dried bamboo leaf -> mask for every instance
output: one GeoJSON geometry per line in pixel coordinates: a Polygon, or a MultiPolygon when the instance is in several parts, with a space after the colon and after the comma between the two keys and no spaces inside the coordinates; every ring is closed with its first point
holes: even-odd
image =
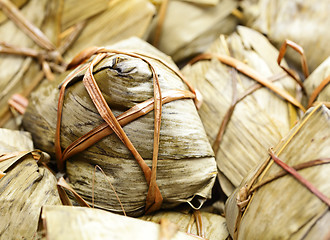
{"type": "Polygon", "coordinates": [[[0,172],[6,173],[0,180],[0,199],[1,209],[0,234],[2,239],[32,239],[37,230],[39,215],[42,205],[61,204],[56,187],[56,178],[46,167],[38,163],[33,157],[33,152],[30,151],[32,144],[32,139],[27,140],[29,135],[23,132],[13,131],[1,129],[0,134],[0,139],[8,139],[7,146],[0,144],[0,156],[8,151],[8,145],[16,152],[12,157],[6,160],[0,159],[0,172]],[[16,138],[16,143],[11,141],[16,138]],[[21,154],[16,151],[23,151],[21,154]]]}
{"type": "Polygon", "coordinates": [[[109,2],[107,9],[103,12],[89,19],[88,20],[86,26],[73,46],[68,51],[65,56],[66,59],[70,60],[83,49],[92,46],[103,46],[113,44],[118,41],[134,36],[139,37],[143,37],[148,28],[152,18],[155,13],[155,8],[148,0],[130,0],[126,1],[114,0],[109,2]]]}
{"type": "MultiPolygon", "coordinates": [[[[225,118],[229,121],[224,130],[216,156],[221,186],[224,192],[228,195],[238,186],[243,178],[249,170],[268,154],[265,149],[273,145],[287,133],[297,117],[296,109],[270,90],[256,85],[256,81],[222,63],[218,59],[204,60],[191,65],[187,65],[182,71],[203,96],[204,102],[199,112],[210,142],[215,143],[217,136],[217,132],[225,118]],[[233,111],[232,116],[228,119],[229,109],[233,111]],[[244,96],[250,90],[251,94],[244,96]],[[237,99],[243,99],[237,103],[237,99]]],[[[263,76],[270,78],[280,78],[272,84],[284,90],[294,97],[297,85],[295,81],[283,74],[283,70],[276,64],[278,52],[268,41],[265,37],[253,30],[240,26],[235,33],[226,38],[222,36],[213,44],[207,52],[227,56],[231,56],[245,63],[263,76]]]]}
{"type": "MultiPolygon", "coordinates": [[[[161,29],[161,33],[158,45],[157,46],[161,51],[171,56],[176,61],[182,60],[191,56],[205,51],[212,41],[221,33],[228,34],[234,31],[237,21],[235,17],[230,14],[237,6],[237,1],[224,0],[226,1],[221,1],[215,6],[205,6],[183,1],[169,1],[163,25],[161,29]]],[[[157,30],[156,22],[150,34],[149,41],[153,43],[155,33],[157,30]]]]}
{"type": "MultiPolygon", "coordinates": [[[[267,35],[270,40],[279,48],[286,39],[289,39],[297,43],[304,48],[309,65],[310,70],[312,71],[330,55],[330,51],[326,44],[330,41],[330,36],[327,35],[330,19],[328,15],[330,8],[329,2],[327,0],[317,1],[300,1],[296,0],[292,1],[251,0],[249,1],[242,1],[241,6],[243,10],[244,18],[244,23],[248,26],[253,28],[267,35]]],[[[292,51],[287,54],[288,59],[292,60],[300,67],[300,56],[292,51]]]]}
{"type": "MultiPolygon", "coordinates": [[[[330,212],[329,207],[292,176],[288,174],[269,157],[266,161],[255,167],[242,182],[241,184],[229,198],[226,203],[226,217],[229,231],[232,236],[235,234],[235,225],[239,226],[238,230],[237,239],[303,239],[324,239],[329,229],[330,212]],[[236,223],[236,219],[240,211],[237,204],[245,199],[249,200],[245,202],[246,208],[243,207],[241,220],[236,223]],[[277,178],[273,178],[276,174],[284,172],[284,176],[277,178]],[[245,197],[241,194],[243,189],[246,194],[245,197]],[[267,179],[273,179],[267,183],[267,179]],[[276,220],[281,218],[281,222],[276,220]]],[[[324,106],[320,105],[310,109],[295,127],[290,131],[286,137],[281,140],[274,150],[276,154],[283,162],[292,167],[308,163],[313,160],[323,160],[321,165],[311,165],[304,169],[299,170],[297,173],[308,181],[328,198],[329,203],[330,192],[329,181],[330,167],[329,162],[330,150],[329,146],[330,124],[330,111],[324,106]]]]}
{"type": "MultiPolygon", "coordinates": [[[[307,93],[308,99],[314,98],[315,93],[314,93],[321,84],[325,79],[329,78],[330,74],[330,57],[328,57],[319,67],[315,69],[311,75],[304,81],[304,85],[307,93]]],[[[320,92],[315,96],[315,100],[309,103],[307,104],[310,105],[315,101],[318,102],[330,102],[330,86],[329,81],[328,81],[320,92]]]]}
{"type": "Polygon", "coordinates": [[[97,0],[95,1],[81,0],[78,2],[75,0],[65,0],[63,4],[63,9],[61,21],[62,29],[66,29],[71,26],[89,18],[97,14],[99,14],[103,11],[106,10],[109,1],[107,0],[97,0]]]}
{"type": "Polygon", "coordinates": [[[0,152],[5,153],[9,152],[24,151],[32,151],[33,149],[33,143],[31,138],[31,134],[27,132],[10,130],[8,129],[0,128],[0,152]]]}
{"type": "MultiPolygon", "coordinates": [[[[40,228],[41,231],[45,231],[45,239],[53,240],[60,239],[101,239],[137,239],[160,239],[160,226],[157,224],[128,217],[122,216],[101,210],[88,208],[64,206],[45,206],[42,210],[40,222],[42,224],[40,228]]],[[[172,239],[174,240],[185,239],[201,239],[181,232],[178,232],[172,239]]]]}
{"type": "MultiPolygon", "coordinates": [[[[198,230],[196,219],[194,219],[193,213],[187,213],[171,211],[161,211],[151,215],[145,215],[139,218],[141,219],[158,223],[163,219],[167,219],[178,226],[180,231],[189,233],[194,235],[198,235],[199,228],[198,230]],[[190,220],[193,219],[193,221],[190,220]]],[[[204,234],[204,238],[211,240],[215,240],[226,239],[229,235],[226,225],[225,218],[219,215],[205,212],[200,212],[202,221],[202,227],[204,234]]]]}
{"type": "MultiPolygon", "coordinates": [[[[157,182],[164,199],[162,207],[167,208],[189,201],[196,197],[208,198],[215,180],[216,170],[213,154],[201,122],[191,99],[183,99],[163,104],[160,137],[160,146],[158,155],[157,182]]],[[[127,214],[132,215],[140,214],[144,211],[146,195],[148,187],[140,167],[128,149],[114,133],[113,133],[66,162],[67,174],[74,189],[90,203],[91,201],[94,166],[99,165],[104,171],[117,192],[127,214]]],[[[153,97],[153,81],[149,66],[142,60],[126,54],[116,54],[103,60],[94,68],[94,75],[103,95],[113,112],[117,116],[135,105],[153,97]]],[[[66,148],[76,139],[104,122],[87,93],[81,81],[83,76],[79,75],[75,78],[78,82],[69,87],[66,92],[62,116],[61,131],[61,147],[66,148]]],[[[57,87],[60,79],[56,83],[42,86],[31,97],[30,104],[24,116],[23,124],[25,128],[31,132],[37,147],[54,155],[55,151],[54,146],[58,97],[59,91],[57,87]]],[[[124,130],[148,166],[152,165],[153,154],[154,114],[152,111],[124,126],[124,130]]],[[[95,206],[117,212],[122,212],[120,205],[104,176],[96,170],[95,185],[95,206]]],[[[174,89],[186,90],[187,88],[179,77],[167,66],[168,58],[162,62],[150,57],[145,57],[152,65],[158,75],[162,92],[174,89]]],[[[136,38],[132,38],[111,47],[118,50],[125,48],[138,49],[146,54],[151,51],[153,55],[164,55],[148,44],[136,38]]]]}

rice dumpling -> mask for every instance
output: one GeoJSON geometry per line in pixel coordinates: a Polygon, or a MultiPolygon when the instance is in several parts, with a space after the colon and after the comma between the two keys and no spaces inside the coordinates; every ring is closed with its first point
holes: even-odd
{"type": "Polygon", "coordinates": [[[230,234],[236,239],[324,239],[329,232],[330,212],[330,183],[329,179],[330,173],[330,137],[330,111],[323,105],[319,105],[310,109],[293,129],[278,144],[274,149],[269,150],[270,156],[252,170],[226,202],[225,210],[227,223],[230,234]]]}
{"type": "Polygon", "coordinates": [[[198,61],[188,65],[182,70],[185,75],[202,95],[204,100],[199,112],[210,142],[216,155],[220,184],[225,194],[229,195],[239,184],[248,171],[267,155],[267,148],[277,143],[288,131],[297,118],[297,109],[293,107],[293,104],[302,108],[301,103],[292,97],[296,95],[297,83],[287,75],[276,63],[278,52],[263,35],[251,29],[239,26],[236,32],[227,37],[221,35],[198,61]],[[289,99],[290,103],[283,98],[289,99]],[[268,88],[261,87],[266,85],[268,88]]]}
{"type": "MultiPolygon", "coordinates": [[[[185,84],[177,68],[169,58],[145,42],[136,38],[130,38],[108,48],[96,48],[96,51],[101,51],[92,61],[79,65],[61,85],[61,90],[58,89],[59,79],[53,83],[43,85],[31,95],[30,103],[24,115],[23,124],[24,128],[32,133],[36,147],[57,157],[59,170],[63,170],[66,163],[66,172],[70,183],[77,192],[90,203],[93,195],[97,207],[117,212],[123,212],[119,199],[128,215],[138,215],[146,211],[146,197],[148,190],[151,172],[155,180],[157,170],[157,180],[153,187],[161,196],[157,195],[162,208],[172,207],[184,202],[201,199],[209,198],[216,175],[216,167],[213,153],[192,99],[195,97],[194,91],[185,84]],[[98,86],[102,94],[91,98],[98,86]],[[154,104],[163,101],[163,106],[158,105],[153,112],[154,104]],[[94,68],[93,65],[96,60],[101,60],[94,68]],[[105,174],[95,168],[97,164],[105,174]],[[113,191],[107,179],[114,186],[113,191]],[[100,108],[107,109],[105,114],[100,108]],[[91,83],[94,78],[97,85],[91,83]],[[102,103],[96,101],[103,98],[102,103]],[[157,88],[157,78],[160,84],[157,88]],[[159,96],[153,91],[158,91],[159,96]]],[[[78,59],[90,51],[92,54],[95,49],[88,49],[76,58],[78,59]]],[[[197,203],[196,208],[201,206],[197,203]]]]}
{"type": "MultiPolygon", "coordinates": [[[[244,18],[243,20],[244,24],[264,34],[279,48],[286,39],[290,39],[303,47],[309,63],[309,70],[312,71],[326,59],[330,54],[330,50],[327,43],[330,41],[330,35],[328,34],[328,27],[330,24],[329,12],[330,8],[329,0],[307,1],[294,0],[290,1],[282,0],[277,1],[267,0],[246,0],[241,2],[241,6],[244,18]]],[[[299,66],[300,62],[299,55],[291,51],[285,56],[299,66]]]]}
{"type": "Polygon", "coordinates": [[[0,235],[2,239],[32,239],[36,233],[38,225],[38,220],[40,212],[42,206],[49,205],[61,204],[56,185],[56,178],[48,168],[43,165],[42,160],[45,155],[38,151],[31,151],[33,148],[32,140],[28,133],[4,129],[0,129],[0,172],[6,174],[0,180],[0,201],[1,209],[0,214],[1,218],[0,225],[0,235]]]}

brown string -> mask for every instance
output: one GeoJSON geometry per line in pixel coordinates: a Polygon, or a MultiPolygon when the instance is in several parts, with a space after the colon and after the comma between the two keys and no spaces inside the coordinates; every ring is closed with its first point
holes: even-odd
{"type": "Polygon", "coordinates": [[[94,190],[95,174],[96,170],[99,169],[109,184],[113,191],[121,207],[122,211],[125,217],[126,215],[127,217],[126,212],[122,203],[114,187],[110,181],[108,177],[103,170],[99,165],[95,165],[95,167],[93,173],[93,177],[92,194],[92,205],[94,209],[94,190]]]}
{"type": "Polygon", "coordinates": [[[190,217],[190,219],[188,223],[187,230],[186,232],[189,234],[191,234],[192,228],[193,225],[195,221],[195,217],[193,213],[190,217]]]}
{"type": "MultiPolygon", "coordinates": [[[[201,60],[209,60],[213,58],[217,59],[223,63],[232,67],[240,72],[257,81],[259,84],[256,85],[247,90],[241,97],[235,98],[235,91],[233,87],[233,100],[224,117],[221,123],[215,140],[212,146],[214,153],[217,154],[225,131],[228,124],[232,115],[237,104],[255,91],[259,89],[264,86],[273,91],[282,97],[289,102],[296,106],[305,111],[304,107],[295,99],[291,95],[285,91],[280,89],[274,85],[272,80],[266,79],[253,69],[247,65],[232,57],[226,55],[220,54],[216,54],[204,53],[192,59],[188,64],[193,64],[201,60]]],[[[235,80],[235,77],[232,78],[235,80]]]]}
{"type": "Polygon", "coordinates": [[[293,71],[281,65],[281,62],[284,57],[286,52],[287,46],[289,46],[291,47],[301,55],[301,61],[302,69],[305,77],[306,79],[309,75],[309,72],[306,57],[304,51],[302,47],[296,43],[290,40],[286,39],[282,45],[280,49],[277,61],[278,65],[294,79],[301,87],[304,91],[304,87],[302,81],[300,81],[299,77],[296,77],[293,71]]]}
{"type": "Polygon", "coordinates": [[[160,191],[156,182],[156,170],[158,154],[159,137],[160,127],[161,104],[158,103],[158,99],[160,102],[160,95],[159,84],[155,84],[158,79],[151,65],[149,65],[152,71],[154,77],[154,99],[155,97],[154,106],[155,115],[154,118],[154,144],[152,166],[152,170],[149,168],[143,159],[129,139],[108,105],[105,100],[93,76],[93,66],[95,65],[108,55],[105,53],[101,53],[95,56],[86,72],[84,77],[83,82],[93,102],[101,116],[108,124],[116,134],[132,153],[144,173],[147,182],[149,186],[147,197],[146,206],[146,212],[153,211],[159,209],[162,203],[163,199],[161,195],[160,191]]]}
{"type": "Polygon", "coordinates": [[[12,95],[8,102],[9,106],[15,109],[19,114],[23,115],[26,109],[28,104],[28,99],[23,96],[19,94],[16,94],[12,95]]]}
{"type": "Polygon", "coordinates": [[[60,92],[59,93],[59,97],[57,115],[57,122],[55,134],[55,153],[57,162],[58,170],[63,171],[64,169],[64,164],[62,160],[62,150],[60,144],[60,129],[62,114],[62,110],[64,102],[64,96],[66,87],[69,85],[74,78],[75,75],[85,70],[88,66],[89,65],[84,65],[86,66],[83,66],[75,72],[70,74],[69,75],[67,79],[61,86],[60,92]]]}
{"type": "Polygon", "coordinates": [[[311,107],[313,104],[315,100],[322,90],[329,84],[330,80],[330,75],[328,76],[324,79],[323,80],[319,85],[312,93],[309,99],[308,103],[308,107],[311,107]]]}
{"type": "Polygon", "coordinates": [[[151,63],[143,56],[136,53],[126,52],[102,48],[98,48],[92,47],[77,55],[68,66],[70,68],[82,63],[89,59],[93,54],[97,54],[92,61],[88,64],[83,65],[74,72],[70,74],[61,86],[58,105],[56,134],[55,135],[55,148],[58,167],[61,172],[64,168],[64,161],[75,154],[82,151],[104,137],[114,132],[128,148],[131,152],[143,171],[148,185],[149,185],[146,203],[146,212],[151,212],[159,209],[162,203],[163,199],[156,181],[157,161],[158,157],[159,139],[161,116],[161,107],[163,103],[179,99],[188,98],[194,98],[195,95],[186,91],[178,90],[168,91],[163,98],[161,93],[157,75],[151,63]],[[116,118],[113,114],[110,108],[106,102],[97,84],[93,75],[93,67],[104,58],[114,54],[125,54],[129,56],[135,57],[140,59],[148,64],[152,72],[154,81],[154,98],[141,103],[130,109],[116,118]],[[60,144],[60,129],[65,90],[68,85],[72,82],[76,75],[87,69],[83,79],[83,83],[102,118],[107,122],[99,126],[70,144],[63,153],[60,144]],[[127,136],[122,127],[122,125],[126,124],[150,111],[155,108],[154,123],[154,140],[153,151],[152,170],[147,165],[127,136]]]}
{"type": "Polygon", "coordinates": [[[192,59],[188,64],[192,64],[198,61],[203,60],[209,60],[213,58],[217,59],[221,62],[234,68],[240,72],[242,73],[266,87],[286,100],[295,106],[299,108],[304,112],[305,112],[305,108],[303,107],[299,101],[298,101],[293,97],[286,91],[276,86],[255,70],[244,63],[232,57],[222,54],[221,54],[204,53],[192,59]]]}
{"type": "MultiPolygon", "coordinates": [[[[293,169],[297,171],[300,170],[311,167],[321,165],[330,163],[330,158],[325,158],[323,159],[319,159],[306,162],[292,166],[293,169]]],[[[284,171],[280,171],[274,175],[269,177],[261,182],[257,183],[253,186],[251,188],[249,192],[251,192],[251,193],[258,189],[264,185],[269,183],[282,177],[287,175],[289,173],[287,172],[283,170],[284,171]]]]}
{"type": "Polygon", "coordinates": [[[57,187],[60,198],[63,205],[67,205],[72,206],[72,204],[65,191],[66,190],[72,193],[75,198],[80,205],[81,206],[87,207],[90,208],[89,204],[68,184],[62,176],[58,181],[57,183],[57,187]]]}
{"type": "MultiPolygon", "coordinates": [[[[196,229],[198,238],[199,237],[201,237],[201,239],[205,239],[205,230],[203,224],[201,212],[198,210],[193,210],[193,213],[190,218],[189,222],[187,226],[187,231],[185,231],[189,234],[192,234],[192,227],[195,222],[196,224],[196,229]]],[[[194,236],[196,236],[195,234],[194,236]]]]}
{"type": "Polygon", "coordinates": [[[196,221],[197,233],[197,235],[203,238],[205,238],[205,234],[202,218],[201,214],[199,210],[194,210],[194,214],[193,212],[196,221]]]}
{"type": "MultiPolygon", "coordinates": [[[[246,90],[241,96],[233,98],[233,101],[228,109],[225,114],[220,125],[216,138],[212,146],[214,152],[216,155],[219,150],[221,142],[227,126],[235,109],[236,105],[248,96],[253,93],[257,90],[263,87],[259,84],[255,84],[255,85],[246,90]]],[[[273,82],[283,77],[284,76],[279,76],[279,78],[275,78],[270,81],[274,81],[273,82]]]]}
{"type": "Polygon", "coordinates": [[[295,169],[291,167],[281,160],[276,156],[272,149],[271,150],[270,148],[269,153],[274,162],[281,167],[292,176],[308,189],[311,192],[316,196],[322,201],[330,207],[330,199],[321,192],[313,185],[307,180],[298,173],[295,169]]]}
{"type": "MultiPolygon", "coordinates": [[[[112,129],[106,124],[108,123],[103,123],[89,132],[79,138],[70,144],[63,152],[62,161],[65,161],[69,158],[83,151],[89,147],[93,145],[105,137],[113,133],[112,129]]],[[[116,117],[121,126],[125,126],[132,121],[148,113],[153,110],[153,98],[136,105],[130,109],[116,117]]],[[[194,95],[190,91],[180,90],[170,90],[162,93],[162,104],[181,99],[193,99],[194,95]]]]}

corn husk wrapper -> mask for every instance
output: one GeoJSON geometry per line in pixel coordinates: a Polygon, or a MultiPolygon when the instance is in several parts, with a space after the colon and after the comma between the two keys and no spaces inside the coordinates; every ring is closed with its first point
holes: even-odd
{"type": "MultiPolygon", "coordinates": [[[[314,70],[312,74],[304,81],[304,86],[306,90],[308,98],[309,100],[313,93],[323,81],[324,80],[330,76],[330,57],[328,57],[318,68],[314,70]]],[[[330,102],[330,85],[328,82],[325,86],[317,96],[318,97],[314,100],[317,102],[330,102]]]]}
{"type": "MultiPolygon", "coordinates": [[[[328,16],[330,9],[330,5],[327,0],[315,1],[302,1],[296,0],[292,1],[280,0],[282,1],[260,0],[250,0],[246,1],[242,1],[241,6],[243,10],[244,22],[247,26],[251,27],[267,35],[270,40],[278,47],[288,38],[302,46],[307,57],[310,71],[312,71],[330,55],[330,49],[326,46],[330,40],[330,35],[327,34],[330,23],[330,19],[328,16]]],[[[290,51],[286,56],[293,61],[300,67],[300,56],[292,51],[290,51]]]]}
{"type": "MultiPolygon", "coordinates": [[[[111,1],[100,0],[91,2],[86,0],[77,2],[72,0],[64,1],[40,1],[30,0],[21,10],[22,14],[32,23],[44,33],[54,45],[55,51],[62,56],[65,62],[69,61],[81,50],[91,46],[100,46],[108,45],[132,36],[143,37],[151,22],[152,17],[155,13],[155,7],[147,0],[135,0],[123,1],[119,0],[111,1]]],[[[7,102],[14,93],[21,93],[28,98],[30,92],[44,79],[44,75],[42,75],[41,64],[34,59],[23,56],[16,56],[5,54],[0,55],[0,66],[4,66],[0,76],[2,80],[0,84],[0,118],[8,114],[9,110],[7,102]]],[[[19,28],[9,19],[1,24],[1,15],[0,17],[0,41],[19,47],[26,47],[44,50],[39,47],[19,28]]],[[[13,121],[5,124],[3,118],[0,125],[10,128],[17,128],[19,124],[13,121]]],[[[64,68],[62,66],[53,70],[53,74],[57,74],[62,72],[64,68]]],[[[54,55],[53,53],[45,51],[45,56],[54,55]]]]}
{"type": "MultiPolygon", "coordinates": [[[[184,1],[178,1],[169,1],[167,6],[166,13],[162,27],[158,45],[157,46],[161,51],[171,56],[176,62],[205,51],[212,42],[220,33],[227,34],[233,32],[237,23],[237,19],[230,14],[237,6],[237,1],[226,0],[218,1],[217,5],[213,6],[205,5],[184,1]]],[[[150,34],[149,41],[153,43],[157,24],[155,24],[150,34]]]]}
{"type": "Polygon", "coordinates": [[[32,140],[28,133],[4,129],[0,129],[0,156],[4,153],[16,152],[10,159],[0,161],[0,172],[6,173],[0,180],[0,201],[1,209],[0,214],[1,218],[0,225],[0,234],[2,239],[32,239],[36,233],[38,225],[38,220],[41,208],[44,205],[61,204],[60,199],[57,193],[56,182],[56,178],[47,168],[40,164],[34,159],[31,151],[33,148],[32,140]],[[17,151],[23,151],[20,153],[17,151]]]}
{"type": "Polygon", "coordinates": [[[225,218],[219,215],[211,213],[200,211],[201,221],[201,229],[198,229],[198,224],[195,218],[193,213],[188,213],[172,211],[161,211],[151,215],[145,215],[141,217],[141,219],[158,223],[165,218],[174,223],[178,226],[180,231],[189,233],[200,236],[202,235],[199,231],[203,231],[204,238],[211,240],[215,240],[226,239],[229,235],[226,225],[225,218]]]}
{"type": "MultiPolygon", "coordinates": [[[[292,122],[296,120],[296,111],[284,100],[269,89],[261,88],[246,97],[237,104],[226,128],[218,151],[216,155],[220,184],[225,194],[229,195],[239,184],[248,171],[267,155],[267,148],[277,143],[289,130],[292,122]]],[[[233,95],[235,91],[238,98],[255,85],[256,81],[238,72],[234,72],[232,68],[215,59],[196,62],[193,66],[188,65],[183,69],[183,73],[202,94],[204,101],[199,111],[204,126],[211,144],[215,141],[222,120],[233,101],[233,95]]],[[[271,77],[283,73],[276,63],[278,52],[267,40],[264,36],[253,30],[240,26],[235,33],[226,38],[222,36],[214,42],[207,52],[217,54],[222,54],[233,57],[245,63],[259,73],[266,77],[271,77]]],[[[294,80],[285,77],[273,83],[278,87],[285,90],[294,96],[296,87],[294,80]]]]}
{"type": "MultiPolygon", "coordinates": [[[[23,92],[30,88],[39,77],[40,67],[39,63],[30,57],[15,56],[7,54],[0,54],[0,67],[2,70],[0,73],[0,119],[3,120],[4,116],[9,110],[8,104],[7,102],[14,93],[23,92]]],[[[45,33],[50,41],[55,44],[57,34],[55,25],[56,21],[56,5],[57,1],[53,1],[50,3],[46,0],[29,0],[21,8],[21,12],[25,17],[27,19],[37,27],[43,30],[48,29],[45,33]]],[[[36,49],[40,49],[37,44],[10,20],[8,19],[0,23],[0,41],[16,46],[36,49]]],[[[15,128],[15,122],[10,122],[7,127],[15,128]]]]}
{"type": "MultiPolygon", "coordinates": [[[[286,175],[260,187],[252,194],[249,204],[244,212],[239,226],[238,239],[326,239],[325,236],[329,231],[330,212],[329,207],[292,176],[286,175]]],[[[319,106],[309,110],[304,117],[289,133],[285,138],[281,140],[274,150],[276,155],[289,166],[295,166],[310,161],[325,158],[329,158],[330,154],[329,142],[330,126],[330,112],[325,106],[319,106]]],[[[330,174],[330,164],[324,164],[299,170],[298,173],[312,184],[322,193],[329,198],[330,196],[329,178],[330,174]]],[[[229,198],[226,203],[226,218],[229,231],[233,237],[235,223],[238,210],[236,199],[238,195],[239,188],[247,184],[249,185],[252,178],[260,166],[252,170],[249,174],[242,182],[240,186],[229,198]]],[[[279,172],[284,171],[281,167],[271,160],[266,169],[263,170],[253,186],[273,176],[279,172]]]]}
{"type": "Polygon", "coordinates": [[[184,240],[201,239],[187,234],[181,232],[177,232],[170,238],[162,238],[161,226],[158,224],[129,217],[122,216],[101,210],[81,207],[59,206],[45,206],[42,210],[40,220],[40,231],[44,231],[45,239],[53,240],[60,239],[101,239],[138,239],[163,239],[184,240]]]}
{"type": "MultiPolygon", "coordinates": [[[[212,150],[209,143],[193,102],[190,98],[171,102],[163,105],[157,172],[157,182],[164,199],[162,207],[166,208],[190,201],[196,197],[208,198],[216,177],[216,168],[212,150]]],[[[117,136],[112,134],[66,162],[67,174],[74,189],[87,201],[91,202],[94,166],[99,164],[114,187],[128,215],[137,215],[143,212],[147,190],[147,185],[139,165],[126,147],[117,136]]],[[[104,59],[95,68],[95,78],[112,111],[117,115],[138,103],[153,97],[152,77],[149,67],[142,60],[122,54],[104,59]]],[[[45,85],[33,94],[28,108],[23,120],[24,127],[31,132],[37,147],[54,155],[54,147],[58,94],[59,90],[53,85],[45,85]]],[[[71,86],[67,89],[62,116],[61,131],[61,145],[64,149],[73,141],[94,128],[103,122],[81,82],[71,86]]],[[[153,139],[153,132],[154,112],[149,113],[122,127],[147,164],[151,166],[153,139]]],[[[117,212],[122,212],[120,205],[104,176],[98,170],[95,175],[95,206],[117,212]]],[[[156,60],[148,58],[159,75],[161,90],[165,91],[171,89],[188,89],[172,70],[156,60]]],[[[164,61],[170,62],[170,59],[146,43],[136,38],[132,38],[111,47],[117,49],[125,49],[134,48],[146,52],[152,52],[153,56],[163,56],[164,61]]],[[[77,79],[83,79],[81,74],[77,79]]]]}

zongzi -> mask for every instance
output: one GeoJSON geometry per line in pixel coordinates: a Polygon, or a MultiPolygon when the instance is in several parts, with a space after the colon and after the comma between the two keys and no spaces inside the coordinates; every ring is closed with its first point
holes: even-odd
{"type": "MultiPolygon", "coordinates": [[[[57,157],[59,170],[63,170],[65,160],[68,179],[75,190],[90,203],[95,194],[95,206],[117,212],[123,211],[119,203],[119,198],[127,214],[136,215],[159,208],[161,203],[162,208],[172,207],[184,202],[189,202],[194,199],[209,198],[216,175],[216,168],[213,153],[192,99],[195,97],[194,90],[185,84],[181,75],[169,58],[148,44],[136,38],[131,38],[108,48],[100,48],[88,49],[72,61],[74,62],[84,55],[88,60],[89,54],[97,53],[93,60],[78,66],[61,85],[61,91],[57,87],[61,79],[51,84],[44,84],[31,95],[30,103],[24,115],[23,126],[32,133],[36,147],[57,157]],[[107,180],[115,187],[112,191],[107,180]],[[95,168],[97,164],[105,174],[95,168]],[[156,103],[156,111],[152,111],[156,103]]],[[[201,207],[199,202],[195,207],[201,207]]]]}
{"type": "Polygon", "coordinates": [[[323,104],[309,110],[303,118],[273,150],[269,150],[270,156],[252,170],[226,202],[225,210],[227,223],[230,234],[236,239],[326,239],[329,230],[330,214],[330,163],[330,137],[330,112],[323,104]]]}
{"type": "Polygon", "coordinates": [[[0,214],[1,218],[0,225],[0,233],[1,239],[32,239],[35,235],[37,230],[40,211],[42,206],[47,205],[58,205],[62,203],[57,192],[56,179],[52,172],[46,167],[42,163],[45,154],[38,151],[31,151],[33,148],[32,140],[28,133],[4,129],[0,129],[0,172],[6,173],[0,180],[0,203],[1,209],[0,214]]]}
{"type": "MultiPolygon", "coordinates": [[[[306,53],[309,66],[311,72],[330,55],[330,49],[327,44],[330,40],[330,36],[328,33],[328,27],[330,24],[330,19],[328,15],[330,8],[329,0],[307,1],[294,0],[290,1],[282,0],[277,1],[267,0],[245,0],[240,2],[244,17],[243,20],[244,24],[264,34],[278,47],[287,39],[289,39],[301,45],[306,53]]],[[[289,52],[287,55],[288,59],[295,62],[298,66],[300,63],[299,55],[293,52],[289,52]]]]}
{"type": "Polygon", "coordinates": [[[185,75],[202,95],[204,100],[199,112],[209,139],[215,152],[219,175],[220,184],[225,194],[229,195],[239,184],[248,171],[267,155],[265,149],[273,145],[285,135],[297,118],[297,112],[293,105],[303,108],[299,102],[292,97],[296,95],[297,83],[287,75],[276,63],[278,52],[264,36],[254,30],[239,26],[236,32],[226,38],[222,34],[213,44],[206,53],[196,58],[201,60],[186,66],[182,71],[185,75]],[[264,89],[261,85],[269,87],[264,89]]]}

